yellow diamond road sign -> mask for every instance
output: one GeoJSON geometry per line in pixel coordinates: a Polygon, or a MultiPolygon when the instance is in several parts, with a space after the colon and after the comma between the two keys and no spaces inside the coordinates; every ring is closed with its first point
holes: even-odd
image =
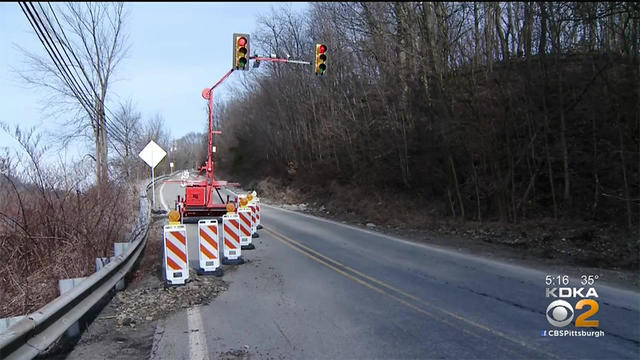
{"type": "Polygon", "coordinates": [[[149,166],[153,168],[166,156],[166,152],[158,145],[157,145],[152,139],[139,154],[139,157],[143,159],[149,166]]]}

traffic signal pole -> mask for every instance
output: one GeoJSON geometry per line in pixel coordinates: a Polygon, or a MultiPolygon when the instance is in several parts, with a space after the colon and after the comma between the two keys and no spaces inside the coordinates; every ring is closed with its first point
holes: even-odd
{"type": "MultiPolygon", "coordinates": [[[[216,87],[220,85],[230,76],[234,69],[232,68],[216,83],[210,88],[205,88],[202,93],[203,98],[209,102],[209,138],[208,157],[206,167],[206,192],[207,206],[209,207],[213,206],[213,193],[216,183],[214,176],[213,147],[213,135],[217,135],[222,134],[222,131],[213,131],[213,93],[216,87]]],[[[249,60],[274,62],[304,64],[309,65],[312,63],[299,60],[292,60],[279,58],[261,57],[254,56],[249,58],[249,60]]]]}
{"type": "Polygon", "coordinates": [[[230,76],[234,69],[231,69],[214,85],[210,88],[203,89],[202,97],[209,101],[209,136],[208,157],[206,167],[206,178],[207,206],[213,206],[213,193],[215,180],[214,175],[213,148],[213,134],[222,134],[222,131],[213,131],[213,93],[214,89],[230,76]]]}
{"type": "Polygon", "coordinates": [[[263,61],[277,62],[284,63],[290,63],[301,64],[310,65],[311,63],[306,61],[298,60],[294,60],[278,58],[263,57],[259,57],[255,56],[254,57],[250,57],[250,60],[263,61]]]}
{"type": "MultiPolygon", "coordinates": [[[[232,72],[236,70],[248,70],[250,60],[254,60],[254,66],[257,67],[261,61],[310,65],[311,63],[306,61],[277,58],[274,54],[272,57],[266,57],[250,56],[250,39],[249,34],[233,33],[233,57],[232,68],[217,82],[212,87],[204,89],[201,94],[204,99],[208,101],[209,109],[209,131],[208,152],[206,165],[199,168],[198,179],[204,169],[206,172],[206,180],[189,184],[185,190],[185,197],[178,200],[183,216],[187,217],[198,216],[214,216],[225,213],[225,202],[219,191],[223,186],[227,185],[227,181],[216,181],[214,174],[214,161],[213,156],[215,147],[213,139],[214,135],[222,134],[222,131],[215,131],[213,127],[213,94],[215,89],[228,79],[232,72]],[[223,204],[214,204],[214,191],[218,194],[223,204]]],[[[227,203],[229,200],[229,196],[227,196],[227,203]]]]}

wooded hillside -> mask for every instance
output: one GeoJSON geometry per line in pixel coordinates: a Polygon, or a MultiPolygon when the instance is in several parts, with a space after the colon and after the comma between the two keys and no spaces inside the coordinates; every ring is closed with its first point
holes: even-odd
{"type": "Polygon", "coordinates": [[[392,2],[386,3],[312,3],[308,14],[296,14],[281,8],[261,20],[258,33],[252,35],[252,49],[313,62],[315,42],[328,44],[328,69],[324,76],[314,76],[312,68],[288,64],[263,64],[247,73],[244,95],[225,105],[220,117],[226,136],[221,138],[221,165],[232,173],[288,178],[288,170],[305,183],[323,186],[331,182],[417,194],[417,198],[440,205],[440,214],[469,220],[514,222],[537,216],[619,222],[630,228],[638,227],[640,210],[640,4],[629,2],[591,3],[575,2],[463,3],[392,2]]]}

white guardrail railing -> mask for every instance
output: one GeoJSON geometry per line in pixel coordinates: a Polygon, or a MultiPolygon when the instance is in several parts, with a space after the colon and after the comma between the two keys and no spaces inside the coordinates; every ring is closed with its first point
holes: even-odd
{"type": "MultiPolygon", "coordinates": [[[[45,351],[58,339],[64,334],[67,329],[79,320],[106,295],[113,289],[116,285],[131,269],[136,262],[146,243],[150,220],[151,211],[147,193],[152,185],[152,181],[140,188],[140,210],[138,219],[128,238],[130,244],[125,252],[65,293],[35,312],[27,315],[0,334],[0,359],[32,359],[45,351]]],[[[166,176],[155,178],[156,183],[166,176]]]]}

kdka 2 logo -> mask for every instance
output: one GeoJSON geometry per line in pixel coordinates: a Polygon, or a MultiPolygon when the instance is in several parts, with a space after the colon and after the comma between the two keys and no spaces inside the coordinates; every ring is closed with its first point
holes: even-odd
{"type": "MultiPolygon", "coordinates": [[[[575,327],[599,327],[599,320],[590,319],[599,312],[598,294],[594,287],[559,287],[564,285],[568,285],[568,280],[566,284],[563,278],[558,277],[558,287],[547,287],[545,291],[546,298],[553,299],[546,309],[546,317],[550,325],[557,327],[564,327],[572,323],[575,316],[575,327]],[[573,307],[568,300],[572,299],[578,300],[573,307]]],[[[551,282],[547,280],[547,286],[552,285],[556,285],[555,281],[551,282]]]]}

